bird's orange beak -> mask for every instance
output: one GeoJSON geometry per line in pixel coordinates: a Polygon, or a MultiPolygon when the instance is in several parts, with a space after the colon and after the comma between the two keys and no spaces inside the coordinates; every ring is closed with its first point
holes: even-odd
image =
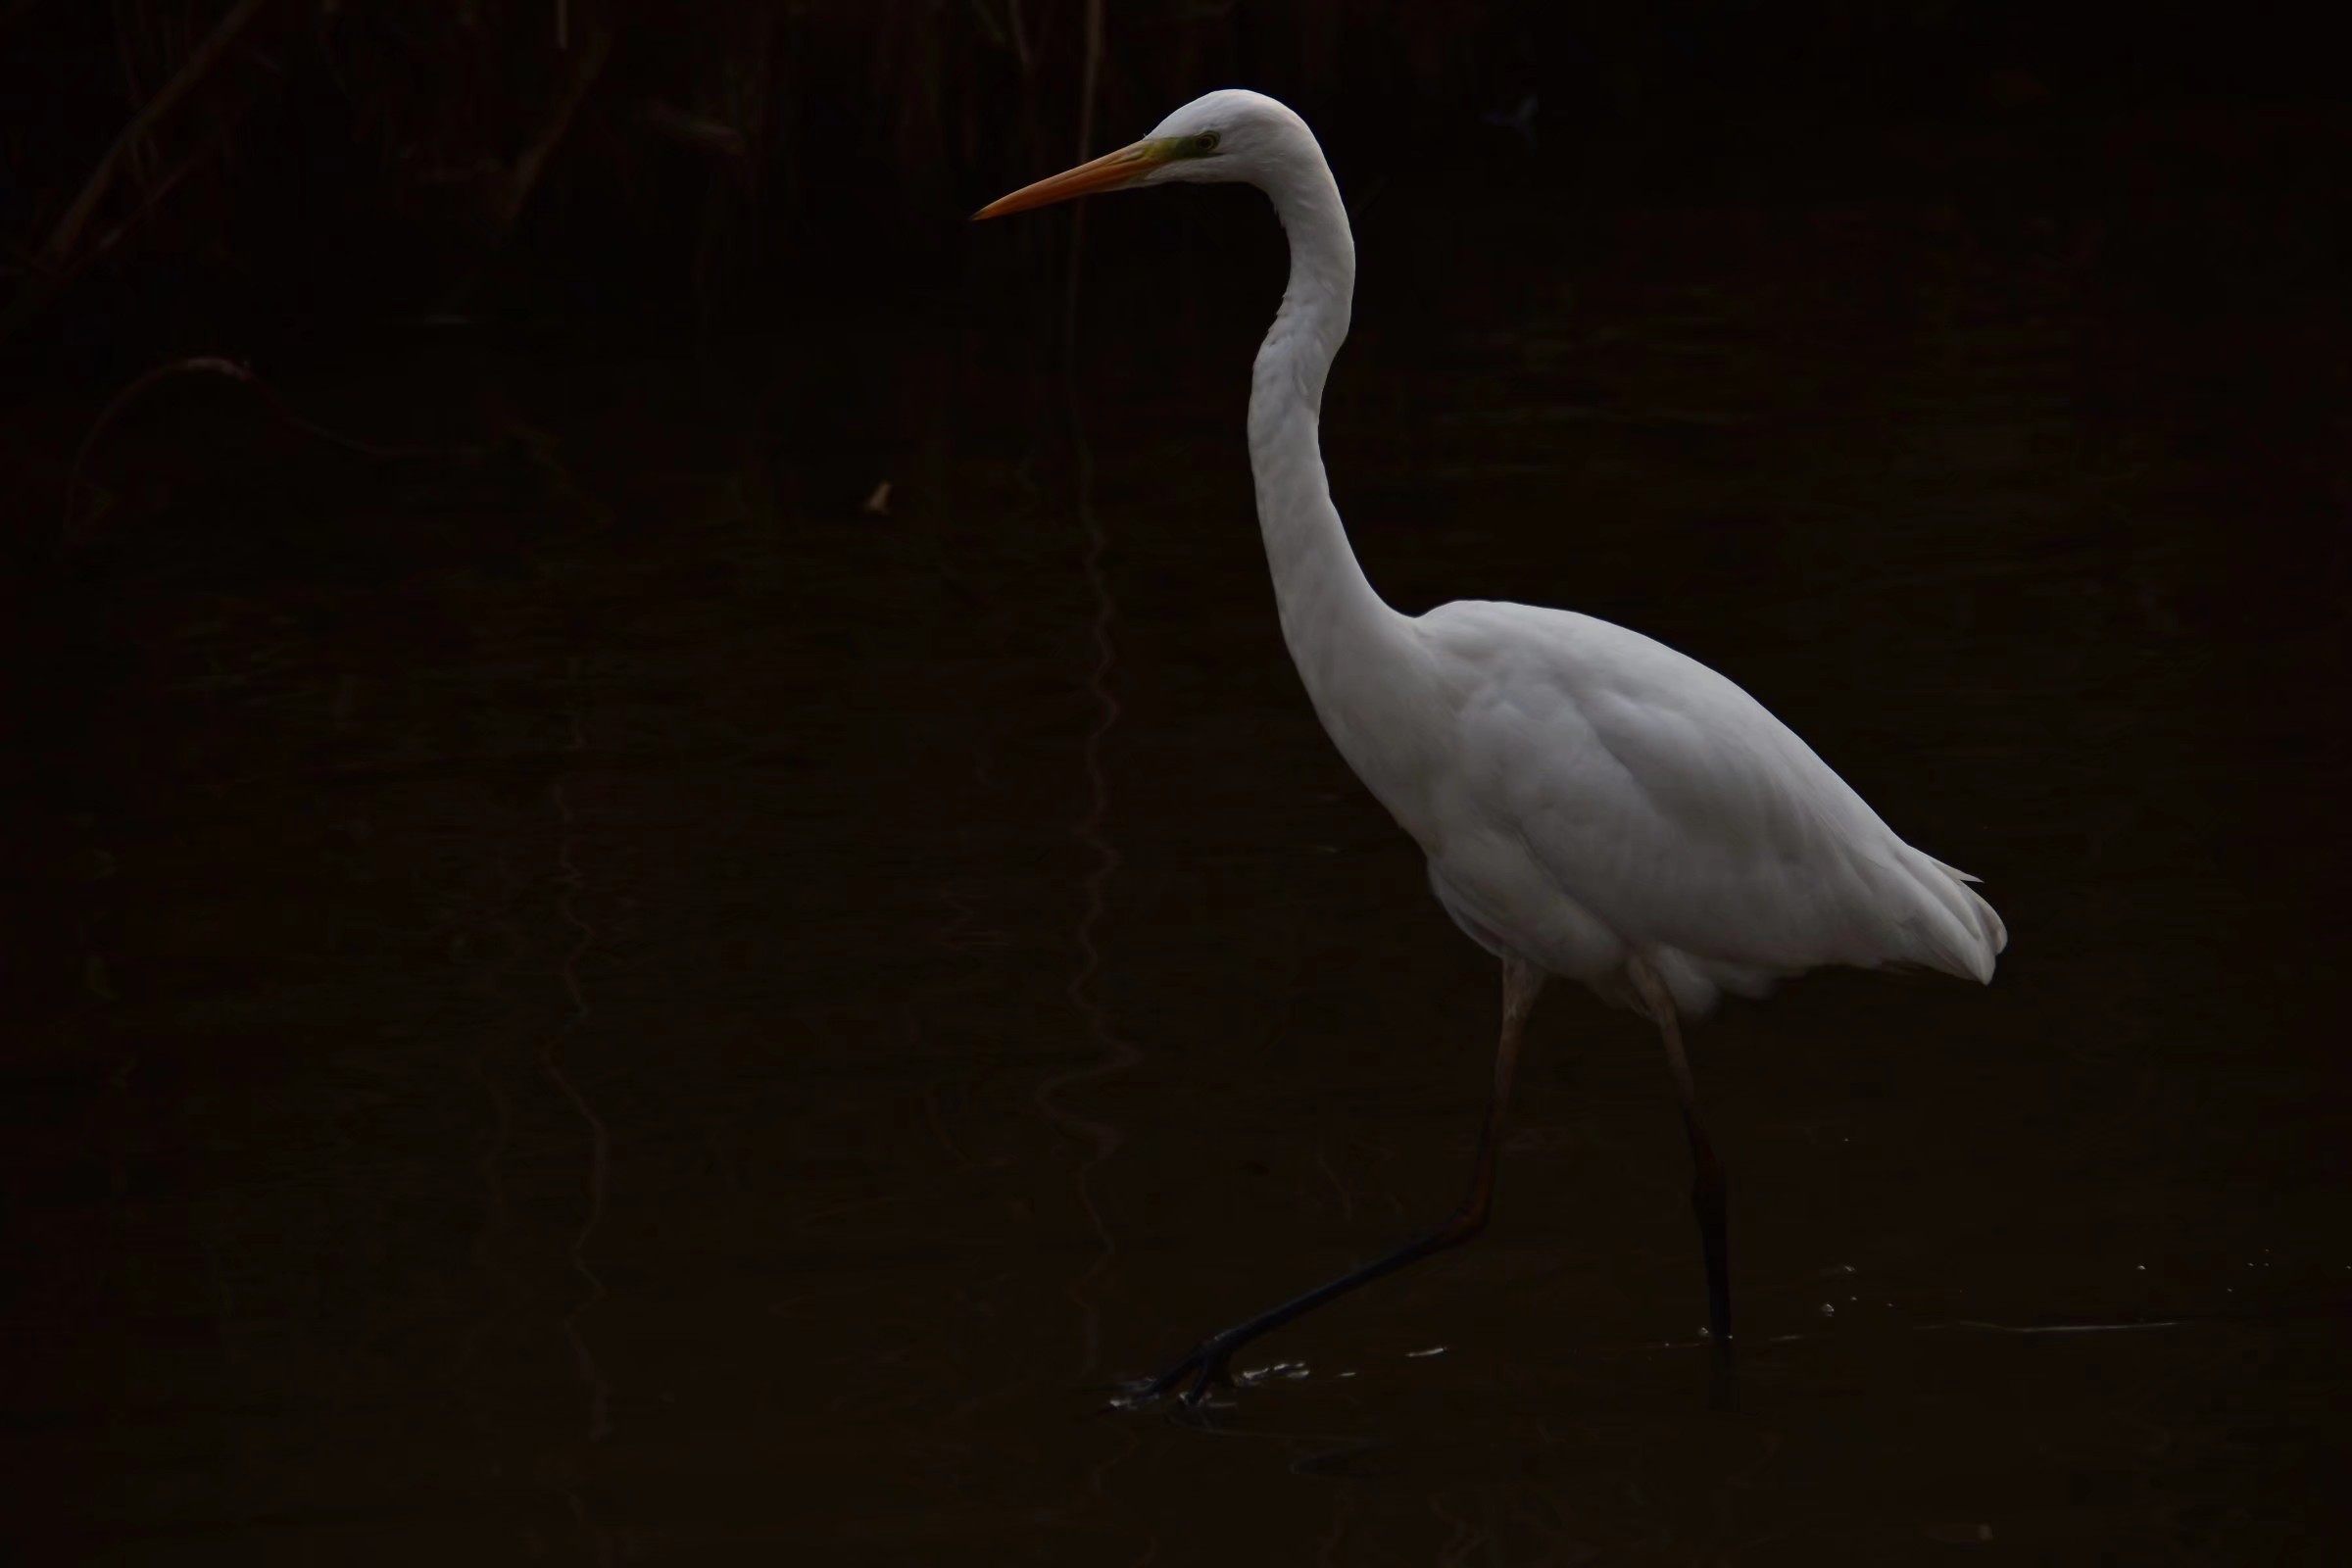
{"type": "Polygon", "coordinates": [[[973,214],[973,221],[997,218],[1124,186],[1173,158],[1173,146],[1181,137],[1140,141],[1005,195],[973,214]]]}

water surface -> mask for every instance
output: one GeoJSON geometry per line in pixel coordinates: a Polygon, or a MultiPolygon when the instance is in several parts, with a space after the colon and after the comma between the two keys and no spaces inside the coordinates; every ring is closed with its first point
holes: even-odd
{"type": "Polygon", "coordinates": [[[31,797],[16,826],[37,906],[8,1084],[15,1392],[8,1467],[82,1560],[1544,1563],[2335,1561],[2352,1265],[2342,1221],[2343,509],[2352,490],[2342,295],[2293,192],[2229,213],[2117,190],[2038,209],[1957,185],[1861,200],[1599,214],[1471,195],[1362,200],[1365,293],[1328,411],[1335,482],[1374,582],[1408,610],[1456,596],[1527,597],[1623,619],[1727,670],[1798,728],[1911,840],[1983,876],[2015,940],[1993,988],[1827,973],[1710,1022],[1693,1054],[1727,1168],[1746,1379],[1736,1413],[1706,1407],[1700,1272],[1667,1071],[1644,1029],[1563,988],[1539,1009],[1490,1236],[1263,1343],[1247,1362],[1299,1365],[1202,1420],[1096,1415],[1105,1385],[1435,1219],[1465,1172],[1494,1027],[1496,977],[1428,899],[1414,851],[1345,772],[1286,664],[1251,523],[1239,412],[1275,265],[1163,304],[1199,237],[1149,250],[1147,219],[1102,222],[1078,360],[1083,454],[1056,367],[1020,330],[1052,307],[968,295],[795,331],[746,379],[605,346],[421,338],[288,390],[324,418],[498,447],[473,460],[371,465],[272,431],[232,398],[168,397],[107,448],[91,551],[37,620],[31,797]]]}

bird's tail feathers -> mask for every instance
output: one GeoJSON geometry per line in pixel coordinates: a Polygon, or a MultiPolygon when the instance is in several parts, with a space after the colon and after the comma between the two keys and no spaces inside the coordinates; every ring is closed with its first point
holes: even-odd
{"type": "Polygon", "coordinates": [[[2007,928],[1994,908],[1968,885],[1979,879],[1906,847],[1906,870],[1922,895],[1916,915],[1902,923],[1915,942],[1906,959],[1985,984],[1992,978],[1995,957],[2007,948],[2007,928]]]}

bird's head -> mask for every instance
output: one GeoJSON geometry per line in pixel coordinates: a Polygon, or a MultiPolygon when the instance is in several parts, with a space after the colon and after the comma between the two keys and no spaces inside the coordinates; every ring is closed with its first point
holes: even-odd
{"type": "Polygon", "coordinates": [[[1240,88],[1207,93],[1172,113],[1148,136],[1128,146],[1010,193],[973,214],[976,220],[990,219],[1096,193],[1178,181],[1269,184],[1272,177],[1315,143],[1298,115],[1272,98],[1240,88]]]}

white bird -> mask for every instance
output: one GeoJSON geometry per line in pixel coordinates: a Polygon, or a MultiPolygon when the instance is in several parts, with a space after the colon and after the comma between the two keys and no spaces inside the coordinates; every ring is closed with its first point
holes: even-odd
{"type": "Polygon", "coordinates": [[[1242,1345],[1364,1283],[1478,1234],[1490,1212],[1498,1142],[1526,1017],[1547,976],[1580,982],[1658,1028],[1674,1074],[1695,1169],[1693,1200],[1705,1254],[1717,1395],[1728,1394],[1732,1342],[1722,1171],[1703,1129],[1681,1038],[1681,1018],[1705,1014],[1723,993],[1761,995],[1775,980],[1822,965],[1919,966],[1986,983],[2007,941],[2003,923],[1962,873],[1904,843],[1801,739],[1730,679],[1642,634],[1570,611],[1464,600],[1411,617],[1390,609],[1365,579],[1332,501],[1318,442],[1319,411],[1328,370],[1348,329],[1356,260],[1339,189],[1310,127],[1287,106],[1255,92],[1223,89],[1194,100],[1137,143],[1007,195],[974,215],[983,220],[1101,191],[1185,181],[1251,183],[1269,196],[1289,238],[1289,285],[1254,364],[1247,425],[1257,511],[1286,643],[1321,722],[1354,772],[1426,853],[1431,888],[1453,921],[1502,963],[1502,1018],[1494,1084],[1467,1196],[1443,1225],[1393,1253],[1205,1340],[1132,1393],[1139,1403],[1191,1384],[1182,1396],[1197,1403],[1242,1345]]]}

